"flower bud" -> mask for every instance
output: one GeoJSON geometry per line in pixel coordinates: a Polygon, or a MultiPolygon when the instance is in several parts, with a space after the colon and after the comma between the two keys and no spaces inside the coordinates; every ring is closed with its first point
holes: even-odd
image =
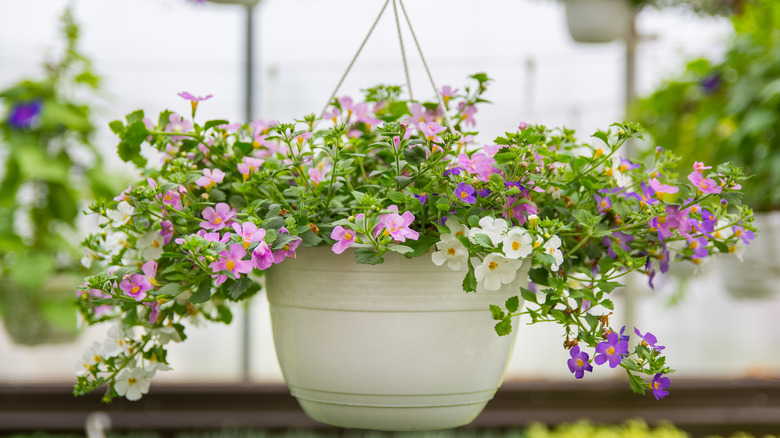
{"type": "Polygon", "coordinates": [[[204,193],[201,194],[201,198],[205,200],[208,200],[209,198],[209,194],[204,192],[204,193]]]}
{"type": "Polygon", "coordinates": [[[538,224],[539,219],[537,215],[535,214],[533,214],[528,216],[528,223],[531,228],[536,228],[538,224]]]}

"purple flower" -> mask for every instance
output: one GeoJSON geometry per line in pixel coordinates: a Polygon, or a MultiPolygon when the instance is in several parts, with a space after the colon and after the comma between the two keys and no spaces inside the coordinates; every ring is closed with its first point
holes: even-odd
{"type": "Polygon", "coordinates": [[[525,122],[520,122],[518,126],[518,130],[522,131],[528,128],[528,124],[525,122]]]}
{"type": "Polygon", "coordinates": [[[743,227],[738,225],[732,228],[734,235],[741,238],[745,244],[750,244],[750,240],[751,241],[755,239],[755,234],[753,231],[747,230],[743,227]]]}
{"type": "Polygon", "coordinates": [[[490,196],[492,192],[488,189],[482,189],[477,192],[480,197],[485,198],[489,197],[490,196]]]}
{"type": "Polygon", "coordinates": [[[646,185],[644,181],[640,183],[642,189],[641,193],[629,193],[628,196],[633,197],[640,201],[640,206],[656,204],[659,200],[654,199],[655,193],[653,189],[646,185]]]}
{"type": "Polygon", "coordinates": [[[634,240],[634,236],[629,234],[624,233],[619,231],[614,231],[611,236],[604,236],[602,239],[602,244],[608,248],[607,250],[608,256],[614,259],[617,258],[617,254],[613,251],[613,243],[618,245],[623,251],[630,251],[630,247],[626,245],[634,240]]]}
{"type": "Polygon", "coordinates": [[[197,102],[207,100],[213,97],[214,96],[210,94],[204,97],[197,97],[187,92],[181,92],[176,94],[179,94],[177,95],[183,98],[192,102],[197,102]]]}
{"type": "Polygon", "coordinates": [[[673,194],[679,192],[679,188],[668,185],[663,184],[659,182],[656,178],[649,179],[649,184],[650,188],[656,192],[656,196],[661,199],[665,193],[673,194]]]}
{"type": "Polygon", "coordinates": [[[134,274],[129,276],[125,276],[121,281],[118,287],[129,296],[133,297],[137,301],[143,300],[146,296],[146,292],[152,288],[150,281],[142,274],[134,274]]]}
{"type": "Polygon", "coordinates": [[[261,242],[265,236],[266,232],[263,228],[258,228],[253,222],[245,222],[240,225],[235,221],[232,225],[237,234],[242,238],[244,248],[248,249],[252,242],[261,242]]]}
{"type": "Polygon", "coordinates": [[[653,394],[658,401],[668,395],[668,391],[664,390],[670,386],[670,379],[666,377],[662,377],[662,373],[657,373],[652,380],[651,387],[653,391],[653,394]]]}
{"type": "Polygon", "coordinates": [[[665,349],[665,346],[656,345],[657,339],[652,333],[648,332],[643,336],[640,331],[635,327],[634,331],[635,331],[636,335],[642,338],[642,345],[648,346],[652,348],[657,351],[665,349]]]}
{"type": "Polygon", "coordinates": [[[200,227],[207,230],[218,231],[231,223],[232,219],[235,215],[235,210],[231,209],[229,205],[225,203],[218,203],[215,209],[211,207],[206,207],[202,213],[202,217],[207,220],[199,223],[200,227]]]}
{"type": "Polygon", "coordinates": [[[335,254],[341,254],[350,246],[355,243],[356,234],[353,230],[340,226],[336,226],[333,230],[330,237],[338,241],[333,245],[332,250],[335,254]]]}
{"type": "Polygon", "coordinates": [[[632,163],[630,160],[621,157],[620,160],[619,169],[621,172],[625,172],[628,170],[632,170],[641,167],[641,165],[632,163]]]}
{"type": "Polygon", "coordinates": [[[265,241],[261,241],[254,249],[251,256],[251,260],[254,267],[261,271],[268,268],[274,264],[274,257],[272,252],[270,248],[265,241]]]}
{"type": "Polygon", "coordinates": [[[425,204],[427,201],[428,195],[424,193],[420,195],[414,194],[413,195],[414,197],[420,201],[422,205],[426,205],[425,204]]]}
{"type": "Polygon", "coordinates": [[[162,236],[165,245],[169,244],[172,238],[174,231],[172,222],[170,220],[166,220],[161,222],[161,231],[158,233],[162,236]]]}
{"type": "MultiPolygon", "coordinates": [[[[296,254],[295,251],[302,241],[302,239],[296,236],[295,239],[287,243],[282,249],[273,251],[273,263],[277,264],[281,262],[286,258],[296,258],[296,254]]],[[[280,234],[289,234],[289,231],[283,226],[279,231],[280,234]]]]}
{"type": "Polygon", "coordinates": [[[716,92],[720,86],[721,82],[721,78],[720,74],[716,72],[716,73],[711,74],[701,80],[700,84],[703,91],[707,94],[712,94],[716,92]]]}
{"type": "Polygon", "coordinates": [[[599,343],[596,348],[597,355],[594,357],[594,361],[598,366],[608,361],[610,368],[614,368],[618,366],[622,360],[621,355],[628,355],[628,342],[616,333],[614,332],[610,332],[606,341],[599,343]]]}
{"type": "Polygon", "coordinates": [[[583,378],[585,371],[592,372],[593,369],[589,362],[589,356],[586,352],[581,352],[579,346],[575,345],[570,351],[571,358],[566,361],[571,372],[575,374],[575,378],[579,379],[583,378]]]}
{"type": "Polygon", "coordinates": [[[13,128],[20,129],[28,129],[36,122],[42,110],[43,103],[39,100],[34,100],[27,102],[22,102],[18,103],[12,107],[8,120],[9,125],[13,128]]]}
{"type": "Polygon", "coordinates": [[[689,248],[693,249],[694,253],[692,258],[697,259],[706,257],[710,254],[707,249],[707,245],[708,243],[705,237],[701,236],[696,238],[693,238],[687,235],[686,237],[689,243],[689,248]]]}
{"type": "Polygon", "coordinates": [[[458,168],[457,166],[450,169],[444,171],[443,176],[454,175],[460,175],[463,170],[459,166],[458,168]]]}
{"type": "Polygon", "coordinates": [[[159,316],[160,312],[160,306],[159,301],[155,300],[155,301],[144,303],[146,305],[150,307],[149,322],[153,325],[157,320],[159,316]]]}
{"type": "Polygon", "coordinates": [[[456,197],[465,203],[470,204],[474,204],[476,201],[476,197],[474,196],[475,190],[472,186],[462,182],[458,184],[455,193],[456,197]]]}
{"type": "MultiPolygon", "coordinates": [[[[174,113],[169,115],[169,123],[166,125],[165,132],[184,133],[190,131],[193,127],[192,123],[188,121],[183,119],[179,114],[174,113]]],[[[169,138],[174,141],[186,138],[186,136],[173,135],[169,138]]]]}
{"type": "Polygon", "coordinates": [[[687,210],[680,211],[677,206],[671,206],[667,205],[665,208],[665,214],[657,216],[650,220],[649,225],[651,228],[658,230],[658,237],[660,241],[671,236],[673,229],[677,229],[683,226],[679,231],[684,232],[688,230],[688,217],[689,211],[687,210]]]}
{"type": "Polygon", "coordinates": [[[598,212],[603,213],[611,207],[612,203],[610,199],[605,193],[603,197],[598,193],[594,194],[597,202],[598,212]]]}

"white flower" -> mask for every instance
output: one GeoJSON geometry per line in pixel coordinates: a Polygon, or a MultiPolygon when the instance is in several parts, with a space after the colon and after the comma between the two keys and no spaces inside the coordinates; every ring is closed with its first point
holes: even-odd
{"type": "Polygon", "coordinates": [[[130,204],[125,201],[121,201],[118,205],[116,210],[107,210],[106,215],[111,221],[111,225],[114,227],[120,227],[129,223],[134,212],[134,208],[130,204]]]}
{"type": "Polygon", "coordinates": [[[117,375],[114,388],[120,396],[125,396],[128,400],[133,401],[139,400],[143,394],[149,393],[150,381],[151,374],[139,368],[125,368],[117,375]]]}
{"type": "Polygon", "coordinates": [[[502,240],[505,235],[508,228],[508,223],[503,218],[496,219],[487,216],[480,219],[479,223],[480,227],[472,228],[469,232],[469,237],[473,242],[473,238],[478,234],[484,234],[489,237],[494,246],[497,246],[502,240]]]}
{"type": "MultiPolygon", "coordinates": [[[[738,240],[735,244],[729,247],[729,252],[734,254],[740,262],[744,262],[743,257],[745,250],[746,245],[744,244],[742,240],[738,240]]],[[[705,259],[709,259],[709,256],[708,258],[705,259]]]]}
{"type": "Polygon", "coordinates": [[[470,230],[466,226],[460,223],[456,218],[452,217],[447,217],[445,224],[450,231],[450,233],[446,233],[441,235],[441,240],[443,241],[451,238],[456,239],[456,236],[459,235],[468,236],[470,230]]]}
{"type": "Polygon", "coordinates": [[[432,260],[435,265],[440,266],[447,262],[447,267],[456,271],[461,269],[467,262],[469,254],[468,251],[462,243],[456,238],[450,238],[448,239],[444,239],[436,244],[438,251],[432,253],[432,260]]]}
{"type": "Polygon", "coordinates": [[[83,256],[81,259],[81,263],[84,267],[88,269],[90,268],[93,261],[98,259],[99,258],[97,254],[92,250],[88,248],[84,248],[83,256]]]}
{"type": "Polygon", "coordinates": [[[507,258],[498,253],[491,253],[485,257],[481,265],[475,268],[475,272],[476,280],[484,285],[485,290],[498,290],[502,284],[508,284],[515,280],[517,272],[522,265],[522,261],[507,258]]]}
{"type": "Polygon", "coordinates": [[[131,340],[126,335],[124,331],[117,325],[108,330],[108,338],[105,340],[103,345],[105,353],[110,356],[116,356],[127,353],[132,344],[131,340]]]}
{"type": "MultiPolygon", "coordinates": [[[[715,230],[718,230],[712,233],[715,238],[720,239],[726,239],[730,238],[733,234],[733,230],[729,225],[729,221],[722,219],[720,219],[715,226],[715,230]]],[[[738,256],[740,259],[741,261],[741,256],[738,256]]],[[[744,253],[744,247],[743,250],[744,253]]]]}
{"type": "Polygon", "coordinates": [[[82,376],[87,375],[97,370],[96,366],[103,360],[104,352],[99,342],[95,342],[83,352],[81,361],[77,362],[76,367],[76,376],[82,376]]]}
{"type": "Polygon", "coordinates": [[[144,260],[156,260],[160,258],[163,253],[164,238],[157,231],[151,230],[140,236],[137,241],[137,247],[140,257],[144,260]]]}
{"type": "Polygon", "coordinates": [[[544,252],[549,255],[553,257],[555,261],[551,266],[551,271],[557,271],[563,262],[563,256],[560,250],[561,242],[560,238],[556,235],[553,235],[543,246],[544,252]]]}
{"type": "Polygon", "coordinates": [[[118,254],[122,249],[127,248],[131,246],[128,241],[128,235],[123,232],[110,232],[106,238],[105,245],[106,250],[113,255],[118,254]]]}
{"type": "Polygon", "coordinates": [[[525,229],[517,227],[509,231],[503,241],[503,251],[506,256],[513,259],[525,258],[530,254],[533,249],[533,239],[525,229]]]}

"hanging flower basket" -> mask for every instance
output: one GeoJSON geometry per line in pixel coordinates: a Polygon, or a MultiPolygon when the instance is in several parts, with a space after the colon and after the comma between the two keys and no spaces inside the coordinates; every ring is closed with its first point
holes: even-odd
{"type": "Polygon", "coordinates": [[[565,0],[566,20],[570,35],[575,41],[585,43],[606,43],[627,35],[631,14],[630,6],[626,0],[565,0]]]}
{"type": "Polygon", "coordinates": [[[494,302],[503,302],[516,295],[519,288],[527,286],[529,262],[524,264],[512,282],[501,286],[498,291],[487,291],[480,287],[476,294],[464,294],[461,284],[467,268],[456,271],[435,264],[429,259],[408,259],[399,254],[389,254],[382,265],[357,265],[353,255],[337,256],[328,248],[312,248],[299,251],[296,259],[273,267],[267,271],[267,284],[275,346],[286,383],[305,411],[314,419],[337,426],[391,430],[411,430],[451,428],[470,423],[482,410],[501,384],[516,335],[497,337],[484,311],[494,302]]]}

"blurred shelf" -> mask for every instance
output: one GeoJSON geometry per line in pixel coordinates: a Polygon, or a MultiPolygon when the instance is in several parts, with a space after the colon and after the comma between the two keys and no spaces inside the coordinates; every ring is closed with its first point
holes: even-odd
{"type": "MultiPolygon", "coordinates": [[[[586,418],[599,423],[616,424],[632,418],[642,418],[651,425],[666,420],[696,436],[712,434],[728,435],[736,431],[746,431],[759,436],[763,434],[780,434],[780,380],[689,380],[675,379],[668,398],[658,402],[650,395],[643,397],[630,393],[625,381],[513,382],[506,382],[475,422],[467,427],[473,429],[504,429],[525,427],[534,422],[540,422],[550,425],[586,418]]],[[[284,385],[236,384],[218,385],[153,385],[151,393],[138,402],[117,399],[110,404],[102,404],[98,393],[76,398],[67,384],[47,384],[25,385],[0,384],[0,435],[32,431],[63,432],[82,432],[88,415],[99,410],[110,415],[113,431],[153,431],[166,435],[184,431],[236,428],[339,430],[316,422],[307,417],[284,385]]]]}

